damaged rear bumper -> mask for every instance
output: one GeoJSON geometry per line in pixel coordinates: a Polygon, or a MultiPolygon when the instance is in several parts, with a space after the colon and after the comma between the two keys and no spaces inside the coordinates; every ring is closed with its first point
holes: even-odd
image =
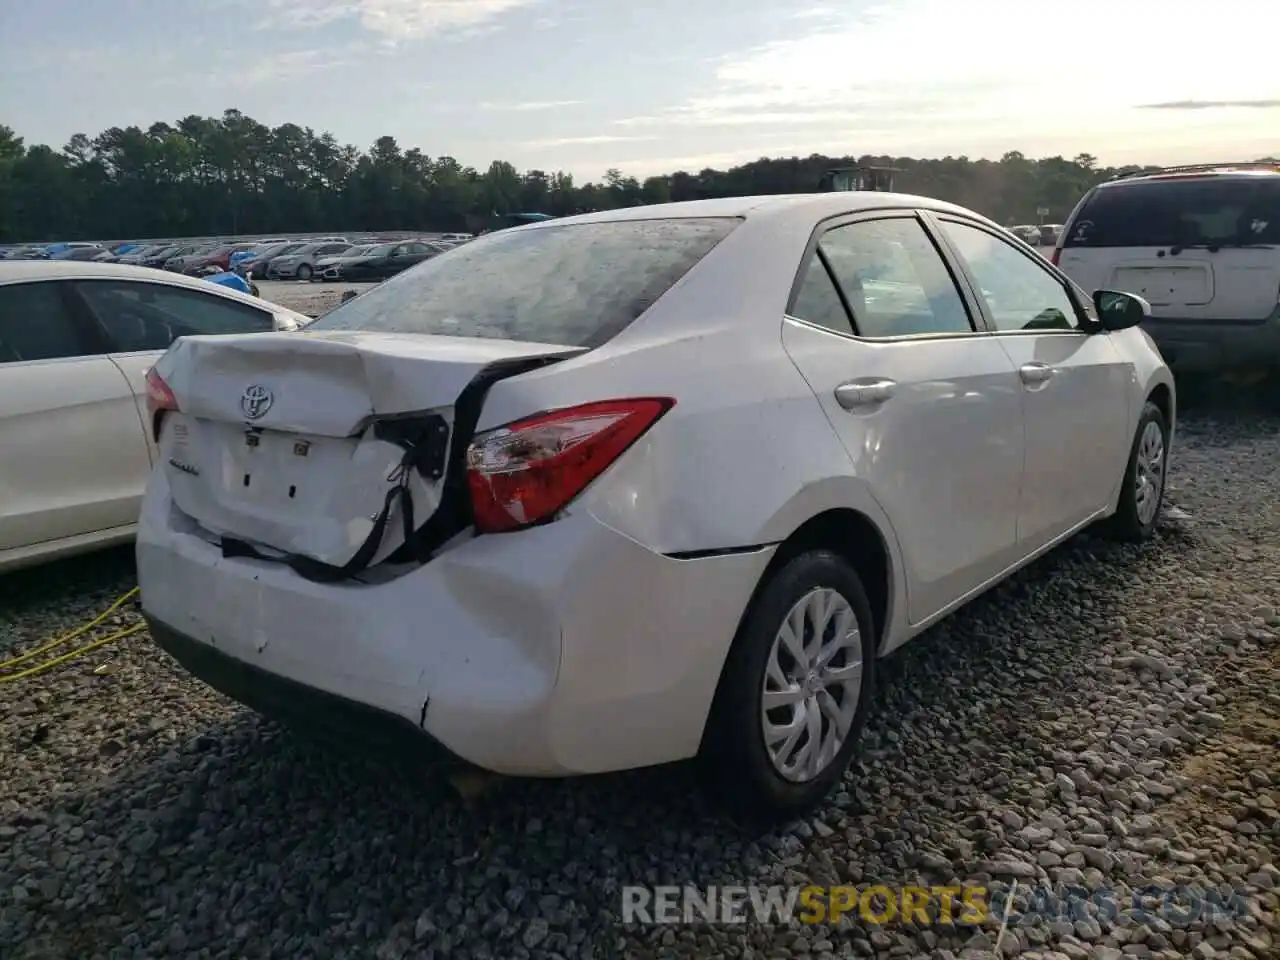
{"type": "Polygon", "coordinates": [[[222,555],[172,504],[163,471],[156,471],[145,497],[136,544],[143,611],[158,630],[156,640],[200,679],[268,715],[297,709],[303,719],[336,704],[425,735],[470,764],[501,774],[541,776],[588,774],[669,762],[695,756],[723,664],[742,614],[774,548],[689,559],[664,557],[609,528],[580,506],[553,523],[515,533],[477,537],[451,546],[425,565],[377,582],[375,567],[364,582],[318,583],[304,579],[280,562],[222,555]]]}
{"type": "Polygon", "coordinates": [[[208,644],[194,639],[151,617],[146,617],[152,639],[188,672],[219,692],[263,715],[298,729],[316,733],[331,741],[397,752],[408,750],[435,761],[459,761],[457,757],[408,718],[290,680],[233,657],[208,644]]]}

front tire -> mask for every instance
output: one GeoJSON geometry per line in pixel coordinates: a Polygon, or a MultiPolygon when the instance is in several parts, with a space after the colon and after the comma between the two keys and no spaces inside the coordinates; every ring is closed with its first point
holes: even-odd
{"type": "Polygon", "coordinates": [[[707,724],[699,760],[708,786],[733,813],[750,821],[771,823],[800,816],[815,808],[840,781],[850,761],[867,716],[874,689],[875,631],[869,603],[858,575],[848,562],[828,550],[813,550],[787,561],[758,591],[742,621],[727,660],[707,724]]]}
{"type": "Polygon", "coordinates": [[[312,278],[313,271],[310,265],[304,263],[297,268],[296,275],[297,280],[308,281],[312,278]]]}
{"type": "Polygon", "coordinates": [[[1112,518],[1110,532],[1115,539],[1131,542],[1142,542],[1152,538],[1158,525],[1166,486],[1169,431],[1164,414],[1156,404],[1148,401],[1144,407],[1138,423],[1125,472],[1117,511],[1112,518]]]}

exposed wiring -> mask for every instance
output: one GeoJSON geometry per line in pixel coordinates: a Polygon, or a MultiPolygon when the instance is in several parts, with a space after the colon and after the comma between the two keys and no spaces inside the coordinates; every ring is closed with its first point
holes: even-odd
{"type": "MultiPolygon", "coordinates": [[[[0,662],[0,672],[10,671],[50,651],[67,644],[98,626],[114,612],[138,595],[139,589],[135,587],[120,597],[98,616],[71,632],[11,659],[0,662]]],[[[82,645],[66,653],[26,668],[0,676],[0,683],[14,681],[35,675],[113,642],[144,631],[148,627],[143,622],[82,645]]]]}

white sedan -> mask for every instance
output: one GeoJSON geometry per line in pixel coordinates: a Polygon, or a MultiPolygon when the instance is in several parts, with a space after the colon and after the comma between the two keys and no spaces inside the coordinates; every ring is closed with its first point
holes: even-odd
{"type": "Polygon", "coordinates": [[[12,261],[0,264],[0,571],[129,540],[133,535],[155,448],[145,428],[145,372],[179,335],[294,331],[309,318],[205,281],[145,268],[87,262],[12,261]]]}
{"type": "Polygon", "coordinates": [[[819,802],[843,775],[874,697],[877,660],[1015,570],[1097,520],[1125,538],[1149,538],[1157,526],[1175,414],[1174,380],[1139,324],[1148,307],[1125,293],[1082,293],[1049,263],[994,223],[960,207],[908,195],[846,193],[709,200],[602,212],[494,233],[441,255],[333,310],[300,335],[183,339],[155,365],[151,394],[161,453],[142,510],[137,551],[142,603],[156,640],[197,676],[265,713],[361,732],[398,728],[492,772],[540,776],[587,774],[699,757],[721,795],[747,812],[791,817],[819,802]]]}

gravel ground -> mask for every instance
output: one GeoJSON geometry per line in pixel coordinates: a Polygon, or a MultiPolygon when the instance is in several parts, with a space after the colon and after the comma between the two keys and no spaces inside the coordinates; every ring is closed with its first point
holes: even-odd
{"type": "MultiPolygon", "coordinates": [[[[1183,423],[1170,497],[1191,516],[1169,523],[1157,542],[1135,549],[1081,537],[913,643],[882,672],[887,687],[845,789],[815,817],[762,837],[745,836],[704,806],[681,767],[568,782],[505,782],[477,795],[412,771],[325,751],[252,716],[183,675],[142,636],[74,661],[40,679],[0,685],[0,955],[11,957],[294,957],[454,958],[991,956],[998,929],[946,925],[729,926],[622,927],[620,884],[988,883],[1062,883],[1127,892],[1148,883],[1238,891],[1249,911],[1235,920],[1129,923],[1100,911],[1071,922],[1009,927],[999,952],[1029,958],[1280,957],[1280,642],[1280,420],[1206,413],[1183,423]]],[[[0,643],[18,650],[90,617],[132,584],[127,550],[0,579],[0,643]]]]}
{"type": "Polygon", "coordinates": [[[361,292],[377,285],[370,283],[321,283],[317,282],[277,280],[257,282],[260,296],[264,299],[308,316],[317,316],[340,304],[342,293],[351,288],[361,292]]]}

